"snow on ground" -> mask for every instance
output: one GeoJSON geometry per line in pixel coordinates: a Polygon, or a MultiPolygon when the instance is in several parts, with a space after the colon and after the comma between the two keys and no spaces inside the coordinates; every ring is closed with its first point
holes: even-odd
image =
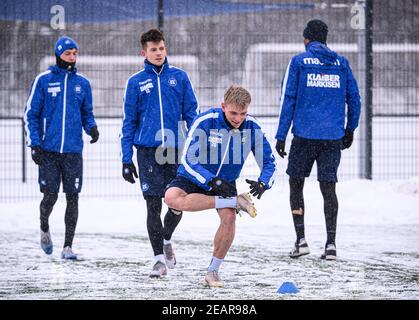
{"type": "MultiPolygon", "coordinates": [[[[152,252],[146,229],[145,203],[140,196],[135,200],[90,199],[81,195],[79,221],[73,248],[80,258],[77,262],[60,260],[60,251],[64,236],[64,220],[65,200],[62,194],[51,215],[50,224],[55,247],[52,256],[45,255],[39,247],[38,201],[0,204],[0,299],[234,299],[419,299],[419,177],[401,181],[377,181],[355,180],[338,183],[339,210],[337,239],[338,261],[332,262],[319,260],[325,241],[325,229],[321,195],[317,182],[307,180],[305,190],[306,216],[306,238],[313,253],[297,260],[290,259],[287,254],[295,239],[288,201],[289,191],[286,179],[282,176],[272,190],[265,193],[261,200],[255,200],[259,215],[255,219],[245,216],[237,218],[236,237],[220,273],[226,285],[224,289],[211,289],[202,287],[202,280],[211,257],[213,236],[218,226],[218,218],[214,210],[196,213],[186,213],[173,237],[178,263],[177,268],[169,271],[166,279],[149,279],[152,252]],[[280,295],[275,292],[283,281],[294,281],[301,292],[295,295],[280,295]]],[[[239,183],[239,193],[247,190],[246,184],[239,183]]]]}

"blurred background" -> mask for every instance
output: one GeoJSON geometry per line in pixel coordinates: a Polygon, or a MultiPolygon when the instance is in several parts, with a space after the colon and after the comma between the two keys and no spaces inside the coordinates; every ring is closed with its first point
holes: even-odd
{"type": "MultiPolygon", "coordinates": [[[[0,4],[0,148],[0,201],[4,202],[38,198],[37,170],[24,143],[22,119],[24,108],[32,82],[37,75],[55,62],[53,46],[60,35],[72,36],[79,44],[80,52],[77,69],[91,80],[94,99],[94,110],[101,136],[98,144],[85,143],[83,196],[115,198],[134,197],[140,195],[139,184],[129,185],[122,179],[118,137],[122,122],[122,100],[125,83],[129,76],[142,68],[143,60],[139,55],[141,33],[151,28],[160,28],[164,33],[169,53],[169,63],[182,68],[188,72],[197,94],[202,111],[221,104],[224,90],[232,83],[244,85],[252,94],[250,113],[259,119],[269,141],[274,146],[279,113],[280,85],[290,58],[304,49],[302,33],[307,21],[315,18],[324,20],[329,26],[328,46],[349,59],[364,100],[360,128],[356,131],[354,147],[343,152],[339,175],[340,180],[365,178],[377,180],[406,179],[419,175],[419,79],[419,1],[412,0],[326,1],[294,0],[277,1],[271,0],[142,0],[115,0],[111,1],[87,0],[3,0],[0,4]]],[[[243,169],[243,178],[257,176],[258,170],[253,160],[243,169]]],[[[285,179],[286,160],[279,159],[279,179],[285,179]]],[[[310,179],[316,179],[315,167],[310,179]]],[[[289,149],[291,133],[286,143],[289,149]]]]}

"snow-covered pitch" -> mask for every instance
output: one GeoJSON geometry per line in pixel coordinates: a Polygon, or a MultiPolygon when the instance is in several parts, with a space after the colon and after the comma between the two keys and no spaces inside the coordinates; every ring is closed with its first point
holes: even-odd
{"type": "MultiPolygon", "coordinates": [[[[81,196],[79,220],[73,248],[79,256],[79,261],[62,261],[60,255],[64,234],[65,197],[61,194],[50,219],[50,226],[55,247],[52,256],[45,255],[39,245],[39,201],[0,204],[0,299],[234,299],[419,299],[419,176],[408,180],[378,181],[355,180],[338,183],[339,210],[337,236],[338,261],[334,262],[320,260],[326,236],[321,193],[315,181],[307,181],[305,189],[306,217],[306,238],[313,253],[297,260],[290,259],[288,255],[295,238],[288,201],[289,193],[286,177],[281,174],[273,189],[265,193],[261,200],[255,200],[259,215],[254,220],[248,216],[237,217],[236,237],[221,269],[221,276],[225,282],[225,289],[205,289],[201,283],[212,254],[212,241],[219,220],[215,210],[196,213],[186,212],[172,239],[179,264],[163,279],[150,279],[148,275],[151,268],[152,251],[147,237],[145,203],[139,194],[138,200],[94,199],[81,196]],[[280,295],[275,292],[283,281],[294,281],[300,291],[294,295],[280,295]]],[[[239,183],[239,193],[247,190],[246,184],[239,183]]]]}

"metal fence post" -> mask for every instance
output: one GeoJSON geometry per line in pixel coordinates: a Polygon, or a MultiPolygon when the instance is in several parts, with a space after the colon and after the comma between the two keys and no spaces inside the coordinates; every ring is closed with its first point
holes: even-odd
{"type": "Polygon", "coordinates": [[[373,76],[372,37],[372,0],[363,0],[359,2],[363,7],[365,14],[365,24],[364,28],[360,30],[358,38],[358,57],[360,81],[359,80],[361,94],[362,108],[362,114],[360,126],[360,138],[361,143],[360,148],[360,177],[366,179],[372,179],[372,119],[373,113],[372,96],[373,76]]]}
{"type": "Polygon", "coordinates": [[[158,20],[157,18],[158,25],[158,29],[162,32],[163,32],[164,22],[164,10],[163,1],[165,0],[158,0],[158,20]]]}
{"type": "Polygon", "coordinates": [[[365,40],[366,52],[365,50],[366,67],[365,78],[366,76],[365,106],[366,114],[365,112],[366,128],[366,138],[365,169],[366,167],[365,176],[366,179],[372,179],[372,132],[373,110],[373,90],[373,51],[372,47],[373,41],[373,35],[372,31],[373,23],[373,7],[372,0],[366,0],[366,27],[365,31],[366,35],[365,40]]]}

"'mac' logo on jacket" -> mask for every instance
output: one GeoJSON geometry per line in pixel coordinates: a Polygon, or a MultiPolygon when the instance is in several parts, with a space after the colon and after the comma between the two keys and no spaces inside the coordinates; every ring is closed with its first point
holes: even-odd
{"type": "MultiPolygon", "coordinates": [[[[303,61],[304,64],[312,64],[319,65],[323,65],[325,64],[321,62],[318,58],[314,58],[308,57],[309,58],[304,58],[303,61]]],[[[332,64],[335,65],[340,65],[340,63],[338,59],[332,64]]]]}

